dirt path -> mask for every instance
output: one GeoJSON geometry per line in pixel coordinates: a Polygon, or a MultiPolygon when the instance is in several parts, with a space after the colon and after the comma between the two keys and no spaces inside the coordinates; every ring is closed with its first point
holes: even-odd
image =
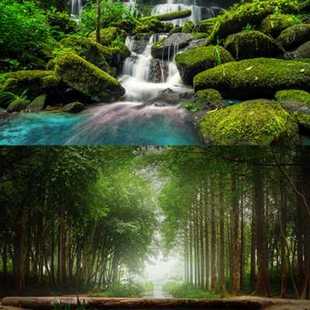
{"type": "Polygon", "coordinates": [[[79,302],[84,303],[91,308],[102,309],[169,309],[179,309],[183,308],[192,309],[214,309],[218,310],[222,309],[231,310],[253,309],[260,310],[310,310],[310,301],[304,300],[290,300],[275,298],[263,298],[248,296],[243,296],[224,299],[212,300],[199,300],[164,298],[100,298],[80,296],[80,297],[67,296],[65,297],[7,297],[2,300],[2,310],[33,309],[53,309],[55,303],[68,304],[75,305],[79,302]]]}

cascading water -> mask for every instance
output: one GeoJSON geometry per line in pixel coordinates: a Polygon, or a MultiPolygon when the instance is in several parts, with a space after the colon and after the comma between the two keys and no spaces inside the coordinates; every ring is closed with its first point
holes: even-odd
{"type": "Polygon", "coordinates": [[[82,4],[82,0],[71,0],[71,14],[72,18],[77,19],[81,18],[80,17],[80,13],[81,15],[83,5],[82,4]]]}

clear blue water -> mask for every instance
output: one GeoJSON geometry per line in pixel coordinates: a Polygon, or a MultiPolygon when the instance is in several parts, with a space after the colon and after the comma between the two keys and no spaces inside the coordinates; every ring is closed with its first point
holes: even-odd
{"type": "Polygon", "coordinates": [[[91,108],[79,114],[70,114],[50,112],[32,113],[19,113],[0,120],[0,145],[94,145],[98,144],[135,145],[197,145],[201,144],[200,139],[187,114],[184,110],[177,107],[165,107],[145,106],[139,103],[135,104],[117,103],[109,105],[103,105],[91,108]]]}

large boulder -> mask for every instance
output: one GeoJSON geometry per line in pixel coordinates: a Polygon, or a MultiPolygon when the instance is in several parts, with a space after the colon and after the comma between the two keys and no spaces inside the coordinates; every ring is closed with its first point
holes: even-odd
{"type": "Polygon", "coordinates": [[[63,111],[69,113],[78,113],[84,110],[85,109],[85,105],[80,102],[74,102],[67,104],[63,107],[63,111]]]}
{"type": "Polygon", "coordinates": [[[289,89],[291,90],[286,90],[278,91],[275,95],[276,100],[281,103],[282,107],[289,112],[294,116],[299,125],[302,130],[310,131],[310,93],[300,90],[289,89]]]}
{"type": "Polygon", "coordinates": [[[298,24],[300,25],[295,25],[290,27],[286,29],[278,36],[276,40],[278,44],[282,46],[285,50],[291,50],[295,48],[296,48],[307,41],[310,41],[310,24],[298,24]]]}
{"type": "Polygon", "coordinates": [[[202,119],[200,123],[200,129],[203,137],[206,143],[211,143],[221,145],[236,145],[240,144],[255,145],[269,145],[277,143],[288,143],[297,142],[298,132],[297,124],[291,116],[277,102],[261,99],[248,101],[237,104],[218,110],[208,112],[202,119]]]}
{"type": "Polygon", "coordinates": [[[106,101],[110,102],[116,100],[125,94],[125,90],[116,79],[107,73],[75,54],[71,53],[67,53],[58,58],[56,62],[56,68],[55,68],[58,79],[59,78],[71,87],[81,93],[89,97],[95,101],[106,101]]]}
{"type": "Polygon", "coordinates": [[[300,19],[295,16],[297,15],[283,14],[275,13],[277,14],[272,14],[268,16],[263,20],[260,28],[262,32],[263,32],[275,38],[285,29],[291,26],[301,23],[300,19]]]}
{"type": "Polygon", "coordinates": [[[174,33],[165,38],[164,38],[155,43],[152,47],[151,53],[154,58],[165,59],[172,59],[175,54],[178,50],[187,46],[193,38],[192,34],[188,33],[174,33]]]}
{"type": "Polygon", "coordinates": [[[46,98],[47,98],[46,94],[42,94],[34,99],[27,107],[27,111],[30,112],[37,112],[41,111],[45,108],[46,104],[46,98]]]}
{"type": "Polygon", "coordinates": [[[299,61],[287,60],[268,58],[253,58],[255,59],[243,60],[236,62],[230,62],[202,72],[195,76],[194,81],[194,87],[196,91],[201,89],[212,88],[219,90],[224,97],[231,98],[257,98],[257,95],[264,97],[273,97],[275,92],[282,89],[293,88],[306,90],[310,90],[310,63],[299,61]]]}
{"type": "Polygon", "coordinates": [[[203,47],[198,47],[192,48],[180,53],[176,57],[176,64],[182,78],[183,82],[187,84],[192,85],[194,76],[203,71],[207,69],[212,68],[220,64],[228,62],[235,60],[234,59],[229,52],[222,47],[218,46],[205,46],[203,47]]]}
{"type": "Polygon", "coordinates": [[[272,38],[259,31],[243,31],[238,33],[228,36],[224,42],[224,47],[237,59],[244,59],[260,57],[272,57],[280,55],[282,51],[277,45],[272,38]]]}
{"type": "Polygon", "coordinates": [[[285,58],[290,59],[305,59],[310,58],[310,41],[307,42],[298,47],[295,51],[289,52],[285,54],[285,58]]]}

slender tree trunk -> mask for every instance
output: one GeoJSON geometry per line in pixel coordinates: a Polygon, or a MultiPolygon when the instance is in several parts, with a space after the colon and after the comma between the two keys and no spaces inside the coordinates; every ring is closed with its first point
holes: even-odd
{"type": "Polygon", "coordinates": [[[101,5],[101,0],[96,0],[96,41],[97,43],[101,43],[100,35],[101,23],[101,8],[100,3],[101,5]]]}

